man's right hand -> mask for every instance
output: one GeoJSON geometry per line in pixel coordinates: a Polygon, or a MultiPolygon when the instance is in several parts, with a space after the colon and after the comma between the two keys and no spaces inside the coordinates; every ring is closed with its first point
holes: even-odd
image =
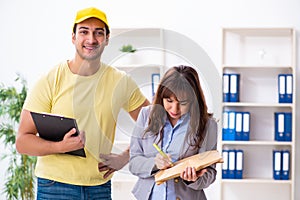
{"type": "Polygon", "coordinates": [[[42,156],[54,154],[59,153],[63,153],[80,149],[84,147],[85,143],[85,134],[82,130],[78,136],[71,136],[76,132],[75,128],[70,130],[64,137],[62,141],[56,142],[45,140],[37,136],[37,131],[31,115],[30,111],[23,109],[21,114],[18,133],[16,137],[16,148],[19,153],[28,155],[33,156],[42,156]]]}
{"type": "Polygon", "coordinates": [[[81,131],[79,135],[75,136],[73,135],[76,133],[76,129],[74,128],[67,133],[65,135],[62,141],[60,141],[60,146],[59,144],[62,153],[63,153],[80,149],[84,147],[85,143],[85,132],[83,131],[81,131]]]}

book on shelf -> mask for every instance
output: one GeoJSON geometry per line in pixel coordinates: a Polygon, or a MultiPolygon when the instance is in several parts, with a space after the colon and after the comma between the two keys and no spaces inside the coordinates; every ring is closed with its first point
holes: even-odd
{"type": "Polygon", "coordinates": [[[243,165],[244,155],[244,151],[240,149],[236,150],[235,149],[236,158],[235,173],[235,179],[242,179],[243,177],[243,165]]]}
{"type": "Polygon", "coordinates": [[[225,149],[223,149],[222,152],[223,161],[222,166],[222,178],[225,179],[229,178],[229,173],[228,175],[229,171],[228,169],[229,163],[229,150],[225,149]]]}
{"type": "Polygon", "coordinates": [[[185,170],[186,167],[195,167],[197,171],[198,171],[207,167],[213,164],[219,163],[223,163],[223,158],[217,150],[210,150],[212,151],[208,151],[191,156],[175,162],[173,167],[167,169],[161,170],[155,174],[155,181],[157,185],[159,185],[170,179],[174,178],[179,177],[181,172],[185,170]]]}
{"type": "Polygon", "coordinates": [[[222,179],[241,179],[243,178],[244,158],[244,151],[240,149],[223,149],[222,152],[223,159],[224,161],[222,165],[222,179]]]}
{"type": "Polygon", "coordinates": [[[243,113],[241,112],[236,112],[235,115],[236,115],[235,126],[235,138],[233,139],[238,140],[242,140],[242,134],[243,118],[243,113]]]}
{"type": "Polygon", "coordinates": [[[240,74],[228,73],[224,73],[223,76],[223,102],[240,102],[240,74]]]}
{"type": "Polygon", "coordinates": [[[275,129],[275,141],[292,141],[292,113],[290,112],[275,112],[274,114],[275,126],[274,131],[275,129]]]}
{"type": "Polygon", "coordinates": [[[222,138],[223,141],[249,141],[250,139],[250,112],[232,111],[228,110],[230,111],[223,111],[222,138]]]}
{"type": "Polygon", "coordinates": [[[245,141],[249,141],[250,139],[250,112],[242,112],[243,116],[242,131],[242,140],[245,141]]]}
{"type": "Polygon", "coordinates": [[[229,149],[228,152],[228,177],[226,178],[233,179],[235,178],[236,166],[236,151],[233,149],[229,149]]]}
{"type": "Polygon", "coordinates": [[[229,83],[230,79],[230,74],[225,74],[224,72],[223,77],[223,102],[230,102],[230,81],[229,83]]]}
{"type": "Polygon", "coordinates": [[[290,170],[290,151],[288,150],[282,150],[281,155],[282,153],[282,167],[281,176],[281,180],[289,180],[290,170]]]}
{"type": "Polygon", "coordinates": [[[273,179],[276,180],[289,180],[290,172],[290,151],[288,150],[273,150],[273,179]]]}
{"type": "Polygon", "coordinates": [[[291,74],[279,74],[278,77],[278,102],[281,103],[292,103],[293,101],[293,75],[291,74]]]}

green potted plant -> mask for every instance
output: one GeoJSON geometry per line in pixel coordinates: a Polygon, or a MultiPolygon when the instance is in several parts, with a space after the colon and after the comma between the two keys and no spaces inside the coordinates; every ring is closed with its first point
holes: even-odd
{"type": "Polygon", "coordinates": [[[21,88],[16,87],[12,86],[7,87],[2,83],[0,86],[0,116],[1,120],[0,125],[0,134],[1,142],[5,147],[8,153],[2,154],[1,156],[1,160],[8,159],[8,165],[7,170],[5,176],[5,185],[3,193],[6,193],[6,198],[10,200],[15,199],[20,199],[25,200],[34,199],[35,193],[34,191],[35,179],[34,173],[33,173],[36,161],[36,157],[33,157],[25,155],[21,155],[16,151],[15,144],[15,139],[20,118],[22,107],[26,97],[27,93],[26,81],[18,75],[15,81],[21,83],[21,88]]]}
{"type": "Polygon", "coordinates": [[[119,50],[124,54],[121,54],[121,61],[123,65],[129,65],[133,64],[138,63],[138,57],[140,57],[136,54],[134,53],[138,50],[131,45],[132,44],[126,44],[128,45],[123,45],[119,50]]]}
{"type": "Polygon", "coordinates": [[[133,46],[129,44],[128,45],[124,45],[119,49],[121,52],[128,53],[133,53],[137,50],[134,48],[133,47],[133,46]]]}

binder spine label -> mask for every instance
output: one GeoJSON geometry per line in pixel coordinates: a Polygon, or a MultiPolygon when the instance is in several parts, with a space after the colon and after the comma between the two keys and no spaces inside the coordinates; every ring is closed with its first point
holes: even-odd
{"type": "Polygon", "coordinates": [[[248,112],[244,112],[243,115],[243,129],[242,140],[247,141],[251,140],[250,139],[250,113],[248,112]]]}
{"type": "Polygon", "coordinates": [[[230,90],[230,102],[238,102],[240,101],[239,96],[240,96],[239,93],[239,86],[240,74],[230,74],[230,88],[229,86],[230,90]]]}
{"type": "Polygon", "coordinates": [[[236,115],[236,128],[235,126],[236,130],[236,133],[235,140],[242,140],[242,127],[243,123],[242,125],[243,120],[242,118],[243,116],[241,112],[237,112],[236,115]]]}
{"type": "Polygon", "coordinates": [[[236,158],[235,151],[233,150],[229,150],[228,156],[229,160],[228,169],[229,174],[228,172],[228,178],[234,179],[235,177],[235,166],[236,158]]]}
{"type": "Polygon", "coordinates": [[[243,151],[241,150],[236,150],[236,169],[235,178],[238,179],[242,179],[243,177],[243,151]]]}
{"type": "Polygon", "coordinates": [[[228,136],[228,140],[235,140],[235,122],[236,124],[235,117],[235,113],[234,111],[230,111],[229,114],[229,121],[228,136]]]}
{"type": "Polygon", "coordinates": [[[289,75],[286,75],[286,91],[285,102],[288,103],[292,103],[293,97],[293,76],[291,74],[287,74],[289,75]]]}
{"type": "Polygon", "coordinates": [[[284,141],[285,139],[284,135],[285,127],[285,114],[281,112],[277,112],[276,114],[275,112],[275,141],[284,141]]]}
{"type": "Polygon", "coordinates": [[[280,180],[281,178],[281,152],[277,150],[274,150],[273,153],[273,178],[276,180],[280,180]]]}
{"type": "Polygon", "coordinates": [[[283,74],[279,74],[278,77],[278,95],[279,95],[278,97],[279,103],[285,103],[285,94],[286,96],[285,90],[286,86],[285,85],[285,75],[283,74]]]}
{"type": "Polygon", "coordinates": [[[229,125],[228,127],[229,123],[229,116],[227,111],[224,111],[223,114],[223,121],[222,136],[222,140],[224,140],[224,141],[229,139],[228,137],[229,125]]]}
{"type": "Polygon", "coordinates": [[[229,160],[228,152],[227,150],[223,150],[222,153],[223,161],[224,161],[222,165],[222,178],[225,179],[229,178],[228,171],[228,164],[229,164],[228,160],[229,162],[228,158],[229,160]]]}
{"type": "Polygon", "coordinates": [[[230,75],[228,74],[223,74],[223,102],[230,102],[230,75]]]}
{"type": "Polygon", "coordinates": [[[281,179],[284,180],[289,180],[290,164],[290,152],[288,151],[282,151],[282,172],[281,179]]]}

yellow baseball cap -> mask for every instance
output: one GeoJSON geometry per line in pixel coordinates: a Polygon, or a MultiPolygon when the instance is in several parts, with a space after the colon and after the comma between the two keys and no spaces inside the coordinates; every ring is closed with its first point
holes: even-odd
{"type": "Polygon", "coordinates": [[[89,18],[91,18],[93,17],[98,19],[104,22],[107,26],[109,28],[108,22],[107,21],[106,14],[102,11],[96,8],[92,7],[88,8],[86,8],[78,11],[75,20],[74,25],[83,21],[89,18]]]}

